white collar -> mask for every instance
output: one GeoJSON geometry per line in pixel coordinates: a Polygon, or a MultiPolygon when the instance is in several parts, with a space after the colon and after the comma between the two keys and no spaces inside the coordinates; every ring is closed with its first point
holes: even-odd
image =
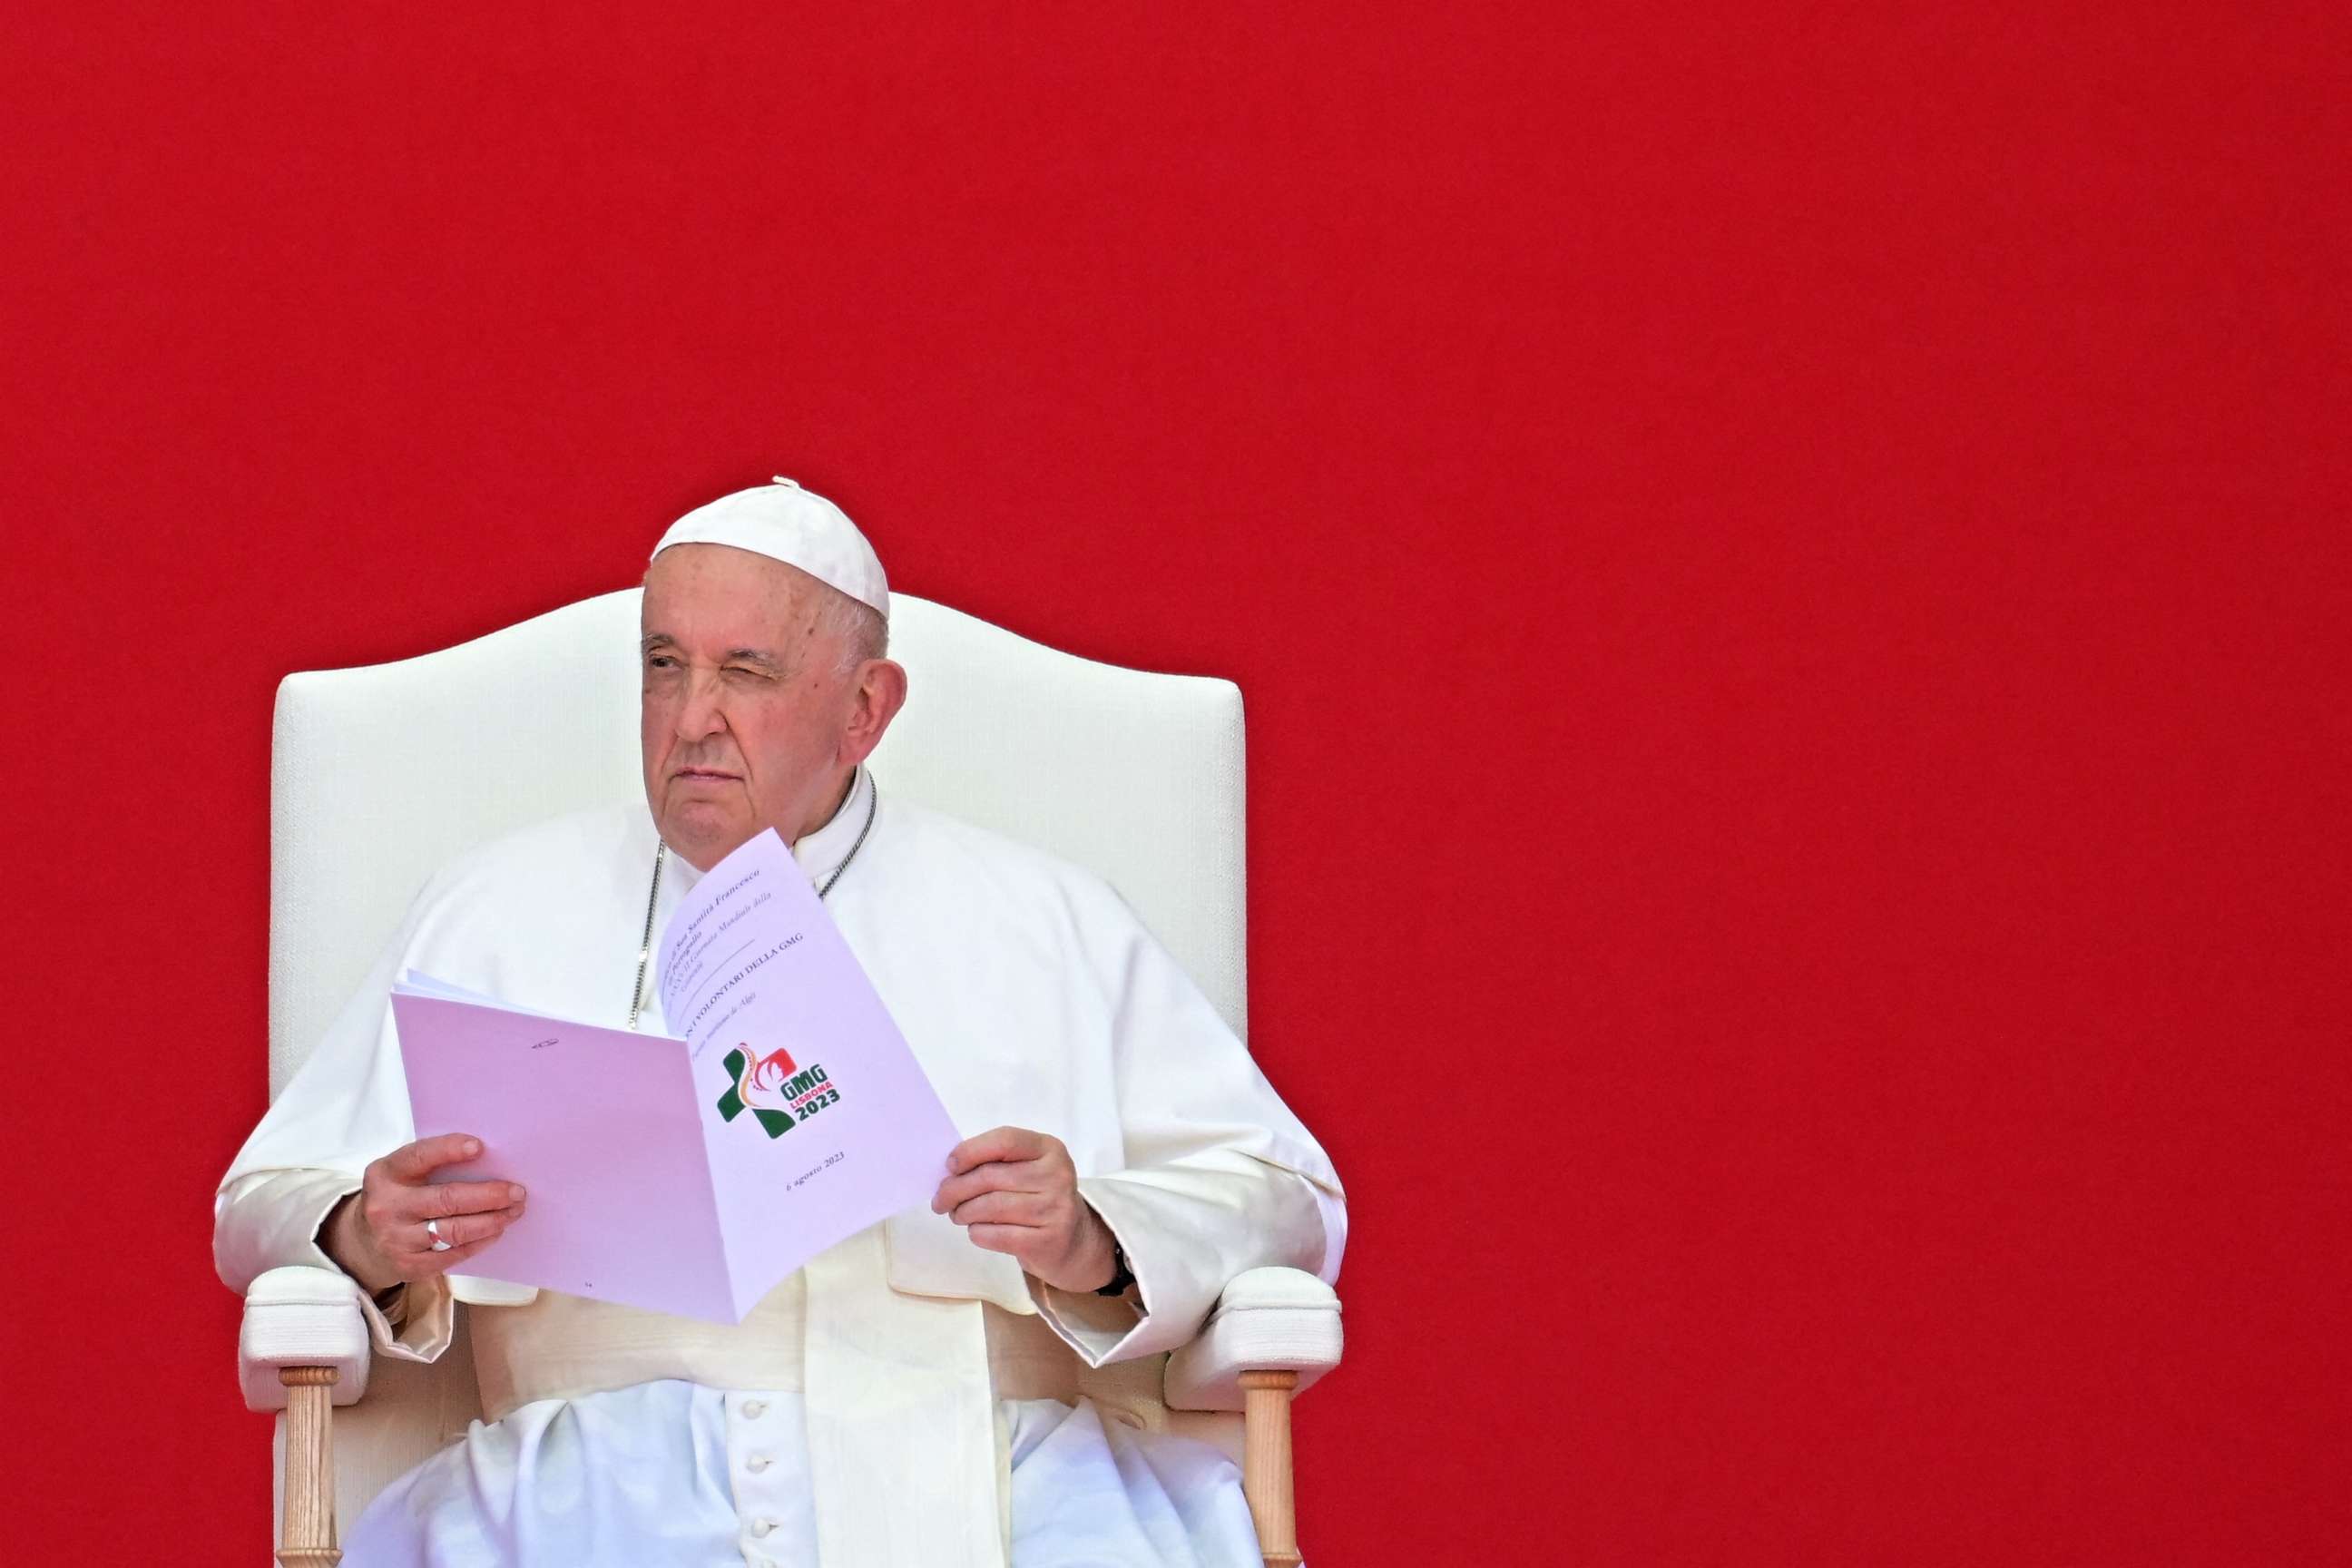
{"type": "Polygon", "coordinates": [[[821,887],[845,863],[866,832],[869,812],[875,802],[876,787],[867,770],[862,764],[855,769],[851,784],[839,808],[824,825],[797,839],[791,847],[795,860],[814,885],[821,887]]]}

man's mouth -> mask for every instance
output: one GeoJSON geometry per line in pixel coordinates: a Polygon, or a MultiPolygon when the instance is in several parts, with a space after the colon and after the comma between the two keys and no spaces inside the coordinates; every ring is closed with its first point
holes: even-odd
{"type": "Polygon", "coordinates": [[[677,770],[673,776],[680,779],[691,781],[730,782],[737,780],[740,775],[717,769],[688,767],[677,770]]]}

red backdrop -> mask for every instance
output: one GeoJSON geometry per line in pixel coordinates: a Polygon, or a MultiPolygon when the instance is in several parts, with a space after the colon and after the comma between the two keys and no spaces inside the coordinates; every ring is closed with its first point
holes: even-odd
{"type": "Polygon", "coordinates": [[[1300,1408],[1304,1538],[1323,1564],[1538,1559],[1615,1563],[2312,1562],[2352,1549],[2347,930],[2347,46],[2341,5],[1507,6],[18,6],[0,69],[9,597],[19,616],[8,723],[5,1424],[13,1552],[250,1564],[266,1544],[266,1430],[232,1385],[235,1304],[209,1273],[206,1196],[263,1103],[268,716],[282,673],[412,654],[630,580],[661,523],[716,492],[793,472],[866,523],[901,585],[1097,658],[1236,678],[1251,703],[1254,1039],[1350,1181],[1349,1365],[1300,1408]]]}

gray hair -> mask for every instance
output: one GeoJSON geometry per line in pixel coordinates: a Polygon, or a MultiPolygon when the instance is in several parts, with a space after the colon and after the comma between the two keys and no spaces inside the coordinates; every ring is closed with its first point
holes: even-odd
{"type": "Polygon", "coordinates": [[[840,640],[843,651],[835,674],[845,678],[866,660],[884,658],[887,656],[888,630],[887,619],[876,609],[829,585],[812,579],[818,596],[816,626],[824,632],[840,640]]]}

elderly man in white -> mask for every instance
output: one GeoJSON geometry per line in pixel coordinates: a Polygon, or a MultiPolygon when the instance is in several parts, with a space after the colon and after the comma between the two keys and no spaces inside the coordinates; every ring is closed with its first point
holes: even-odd
{"type": "Polygon", "coordinates": [[[429,1361],[449,1344],[454,1299],[469,1301],[486,1421],[386,1490],[348,1532],[346,1562],[372,1564],[770,1564],[833,1568],[1255,1563],[1258,1550],[1234,1468],[1205,1445],[1130,1430],[1068,1393],[1072,1352],[1092,1366],[1166,1350],[1189,1339],[1232,1276],[1272,1263],[1337,1276],[1345,1215],[1333,1166],[1194,986],[1107,885],[1042,853],[889,797],[864,764],[907,697],[907,674],[886,658],[889,595],[865,537],[832,503],[782,479],[691,511],[662,537],[645,581],[641,734],[646,805],[549,820],[460,858],[428,882],[376,968],[236,1158],[216,1199],[215,1262],[232,1289],[287,1263],[340,1267],[365,1286],[378,1353],[429,1361]],[[814,1259],[733,1329],[465,1277],[461,1265],[530,1215],[523,1185],[430,1180],[472,1151],[465,1134],[415,1140],[387,994],[409,967],[530,1007],[634,1027],[662,1025],[640,955],[685,890],[729,851],[770,826],[786,839],[962,1129],[930,1208],[898,1215],[814,1259]]]}

